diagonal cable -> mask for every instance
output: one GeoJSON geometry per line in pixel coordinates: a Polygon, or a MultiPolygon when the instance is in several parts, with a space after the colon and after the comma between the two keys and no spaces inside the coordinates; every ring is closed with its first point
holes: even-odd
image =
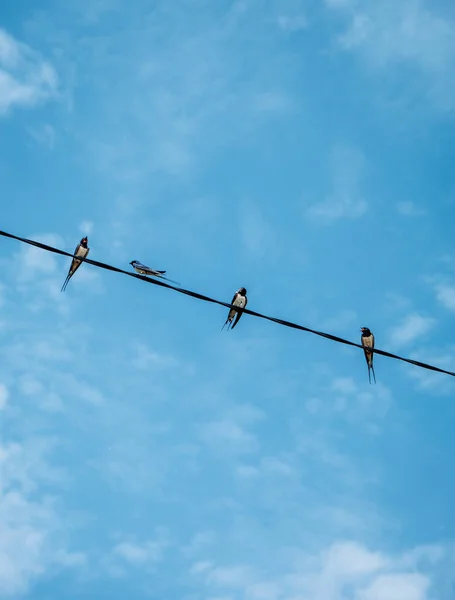
{"type": "MultiPolygon", "coordinates": [[[[223,306],[227,308],[237,308],[230,304],[193,291],[171,285],[162,281],[127,271],[105,263],[86,258],[77,257],[70,253],[37,241],[17,236],[0,230],[0,236],[16,240],[23,243],[57,254],[80,260],[96,267],[136,278],[151,284],[170,289],[176,292],[207,302],[223,306]]],[[[285,320],[269,316],[244,308],[242,312],[258,318],[273,322],[286,327],[306,332],[340,343],[365,350],[362,345],[331,334],[319,331],[285,320]]],[[[425,369],[441,373],[455,377],[455,373],[423,362],[404,357],[382,350],[376,348],[372,349],[368,350],[391,359],[399,360],[416,366],[425,369]]]]}

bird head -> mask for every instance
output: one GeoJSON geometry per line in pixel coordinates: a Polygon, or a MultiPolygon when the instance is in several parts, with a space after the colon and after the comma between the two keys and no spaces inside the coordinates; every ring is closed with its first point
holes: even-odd
{"type": "Polygon", "coordinates": [[[137,262],[138,261],[134,260],[129,263],[129,264],[134,266],[135,262],[136,264],[137,262]]]}
{"type": "Polygon", "coordinates": [[[246,288],[242,287],[238,290],[238,292],[237,293],[243,296],[246,296],[247,292],[246,288]]]}
{"type": "Polygon", "coordinates": [[[369,336],[371,333],[369,329],[370,328],[364,327],[362,327],[361,330],[362,334],[367,335],[365,336],[369,336]]]}
{"type": "Polygon", "coordinates": [[[83,238],[82,239],[80,243],[82,246],[86,248],[88,244],[88,238],[87,236],[83,238]]]}

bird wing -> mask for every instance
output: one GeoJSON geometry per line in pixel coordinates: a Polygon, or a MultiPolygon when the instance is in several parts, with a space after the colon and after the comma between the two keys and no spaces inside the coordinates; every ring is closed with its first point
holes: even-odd
{"type": "Polygon", "coordinates": [[[368,366],[372,367],[373,357],[373,353],[369,351],[368,352],[368,348],[374,348],[374,336],[372,333],[371,335],[366,337],[362,336],[362,345],[364,348],[365,356],[368,366]]]}
{"type": "MultiPolygon", "coordinates": [[[[234,317],[237,311],[233,308],[231,308],[228,315],[228,320],[231,321],[234,317]]],[[[237,305],[237,301],[239,296],[236,291],[233,297],[230,304],[233,305],[237,305]]]]}
{"type": "Polygon", "coordinates": [[[139,268],[143,270],[148,270],[148,268],[147,266],[143,264],[138,261],[134,261],[133,266],[139,268]]]}
{"type": "MultiPolygon", "coordinates": [[[[238,295],[235,305],[242,309],[246,307],[247,301],[247,300],[246,296],[244,296],[238,295]]],[[[234,328],[239,321],[243,313],[243,311],[242,310],[241,310],[234,311],[238,314],[237,315],[232,326],[232,330],[234,328]]]]}
{"type": "MultiPolygon", "coordinates": [[[[79,259],[75,257],[72,260],[67,276],[64,283],[62,287],[62,291],[64,291],[69,281],[74,274],[83,262],[79,259]]],[[[79,243],[74,251],[74,255],[79,256],[83,258],[87,257],[89,252],[89,248],[85,248],[79,243]]]]}
{"type": "MultiPolygon", "coordinates": [[[[77,258],[73,258],[69,269],[68,275],[71,277],[80,265],[82,263],[77,258]]],[[[80,242],[75,249],[73,254],[77,256],[80,251],[81,247],[81,246],[80,242]]]]}
{"type": "Polygon", "coordinates": [[[143,263],[136,263],[136,265],[135,265],[139,270],[144,272],[144,273],[153,275],[154,274],[154,270],[147,266],[142,264],[143,263]]]}
{"type": "MultiPolygon", "coordinates": [[[[77,257],[78,256],[82,258],[86,258],[89,252],[89,248],[84,248],[83,246],[80,246],[76,249],[75,253],[77,257]]],[[[73,260],[70,268],[71,274],[72,276],[80,266],[83,262],[77,258],[73,258],[73,260]]]]}
{"type": "Polygon", "coordinates": [[[165,270],[161,271],[153,269],[137,261],[136,261],[133,267],[143,272],[148,275],[157,276],[159,276],[165,274],[166,272],[165,270]]]}

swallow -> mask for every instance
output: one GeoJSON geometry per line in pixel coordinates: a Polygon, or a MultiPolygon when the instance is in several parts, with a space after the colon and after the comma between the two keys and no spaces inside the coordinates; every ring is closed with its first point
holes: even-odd
{"type": "Polygon", "coordinates": [[[142,275],[162,278],[168,281],[177,285],[181,285],[179,283],[170,279],[165,276],[166,270],[157,270],[150,268],[136,260],[132,260],[129,264],[133,266],[134,270],[138,273],[142,275]]]}
{"type": "Polygon", "coordinates": [[[240,308],[239,309],[231,308],[226,321],[222,328],[222,331],[227,324],[228,326],[228,330],[234,328],[240,319],[243,313],[243,309],[247,306],[247,290],[242,286],[235,294],[230,304],[240,308]]]}
{"type": "Polygon", "coordinates": [[[376,383],[375,372],[374,373],[373,361],[374,353],[365,348],[374,348],[375,339],[373,334],[368,327],[362,327],[361,330],[362,334],[361,339],[361,343],[364,348],[365,357],[367,362],[369,379],[371,385],[371,375],[370,370],[373,374],[375,384],[376,383]]]}
{"type": "MultiPolygon", "coordinates": [[[[88,256],[89,252],[88,242],[88,238],[84,236],[74,251],[74,255],[78,257],[85,258],[88,256]]],[[[83,262],[74,256],[69,269],[68,274],[62,287],[61,291],[65,290],[71,278],[83,262]]]]}

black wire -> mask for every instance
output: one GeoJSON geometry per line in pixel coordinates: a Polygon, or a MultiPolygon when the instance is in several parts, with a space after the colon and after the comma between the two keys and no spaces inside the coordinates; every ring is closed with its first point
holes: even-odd
{"type": "MultiPolygon", "coordinates": [[[[72,254],[42,243],[17,236],[0,230],[0,236],[10,238],[39,248],[53,253],[73,258],[86,262],[96,267],[111,271],[139,279],[148,283],[173,290],[179,293],[207,302],[220,305],[229,308],[236,308],[232,304],[217,300],[199,293],[169,284],[162,281],[120,269],[111,265],[90,259],[86,258],[76,257],[72,254]]],[[[340,343],[365,350],[362,345],[328,333],[322,332],[285,320],[268,316],[245,308],[241,311],[252,316],[273,322],[283,326],[307,332],[340,343]]],[[[369,348],[368,351],[390,358],[402,361],[423,368],[455,377],[455,372],[448,371],[432,365],[390,353],[376,348],[372,349],[369,348]]]]}

